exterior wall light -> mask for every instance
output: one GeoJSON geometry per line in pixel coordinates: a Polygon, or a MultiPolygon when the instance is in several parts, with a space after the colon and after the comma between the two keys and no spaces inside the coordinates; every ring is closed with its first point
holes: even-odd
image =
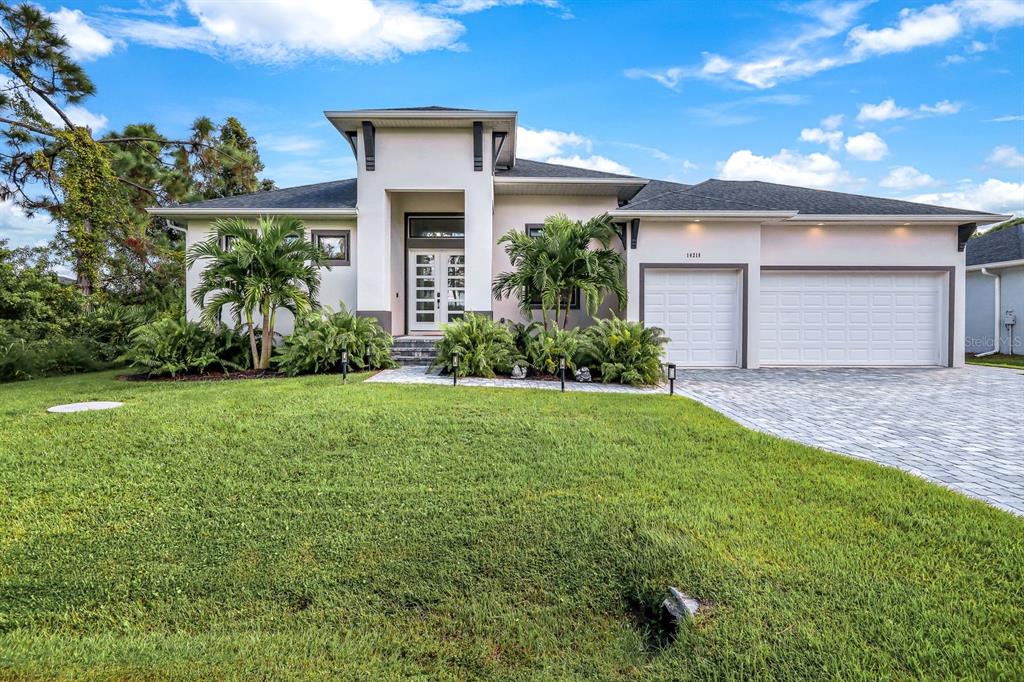
{"type": "Polygon", "coordinates": [[[667,366],[667,371],[670,387],[670,395],[674,395],[674,382],[676,378],[676,364],[670,362],[667,366]]]}
{"type": "Polygon", "coordinates": [[[452,368],[453,386],[457,385],[458,372],[460,360],[460,354],[456,351],[452,356],[452,368]]]}
{"type": "Polygon", "coordinates": [[[561,383],[561,391],[564,392],[565,390],[565,384],[566,360],[566,356],[563,352],[559,358],[558,365],[561,383]]]}
{"type": "Polygon", "coordinates": [[[347,376],[349,360],[348,349],[343,349],[341,353],[342,372],[343,380],[343,384],[347,383],[347,376]]]}

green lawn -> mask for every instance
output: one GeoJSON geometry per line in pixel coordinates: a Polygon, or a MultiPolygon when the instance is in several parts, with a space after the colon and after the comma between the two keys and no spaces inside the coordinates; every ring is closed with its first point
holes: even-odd
{"type": "Polygon", "coordinates": [[[1016,354],[1012,355],[1004,354],[996,354],[988,356],[980,357],[972,355],[967,355],[966,358],[967,363],[971,364],[1024,369],[1024,355],[1016,354]]]}
{"type": "Polygon", "coordinates": [[[623,679],[965,677],[1019,679],[1024,675],[1024,521],[905,474],[750,432],[706,408],[680,398],[350,383],[331,377],[208,383],[124,383],[103,374],[0,385],[0,678],[350,679],[433,678],[623,679]],[[672,644],[659,649],[629,615],[641,604],[657,602],[669,583],[710,602],[710,608],[672,644]],[[127,406],[108,412],[48,415],[47,405],[88,399],[123,399],[127,406]]]}

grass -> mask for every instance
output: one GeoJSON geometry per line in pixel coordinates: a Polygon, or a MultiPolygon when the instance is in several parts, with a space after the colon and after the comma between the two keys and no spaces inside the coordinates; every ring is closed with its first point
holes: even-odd
{"type": "Polygon", "coordinates": [[[210,383],[124,383],[102,373],[0,386],[0,678],[293,679],[488,678],[492,679],[923,678],[1022,678],[1024,672],[1024,520],[902,473],[748,431],[710,410],[682,398],[367,384],[326,377],[210,383]],[[664,648],[630,614],[659,601],[667,585],[676,585],[711,605],[664,648]],[[89,399],[123,400],[117,411],[46,415],[47,405],[89,399]]]}
{"type": "Polygon", "coordinates": [[[1011,355],[1007,354],[994,354],[982,357],[971,355],[966,355],[966,362],[971,364],[1020,369],[1024,369],[1024,355],[1018,354],[1011,355]]]}

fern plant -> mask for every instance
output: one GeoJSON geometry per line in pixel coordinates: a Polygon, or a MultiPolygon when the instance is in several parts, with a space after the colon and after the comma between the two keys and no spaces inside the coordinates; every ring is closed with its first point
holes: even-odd
{"type": "Polygon", "coordinates": [[[275,351],[274,360],[281,371],[289,375],[335,371],[340,370],[342,351],[348,349],[350,366],[360,369],[376,369],[396,366],[391,356],[392,336],[373,318],[355,316],[343,304],[338,312],[330,313],[318,311],[304,317],[298,321],[292,334],[284,338],[275,351]]]}
{"type": "Polygon", "coordinates": [[[553,375],[558,372],[560,356],[565,355],[568,371],[573,372],[578,367],[584,337],[578,328],[566,330],[553,327],[547,330],[540,329],[538,334],[526,342],[525,353],[527,360],[533,369],[538,373],[553,375]]]}
{"type": "Polygon", "coordinates": [[[603,383],[617,382],[630,385],[657,384],[661,374],[661,359],[668,339],[660,328],[644,326],[642,322],[632,322],[613,317],[598,321],[584,332],[582,355],[585,362],[598,369],[603,383]]]}
{"type": "Polygon", "coordinates": [[[202,374],[211,370],[238,371],[249,365],[251,358],[247,340],[244,336],[226,327],[221,327],[213,331],[198,324],[175,318],[165,318],[136,328],[131,334],[128,350],[120,359],[135,368],[144,370],[150,376],[189,374],[202,374]]]}
{"type": "Polygon", "coordinates": [[[443,337],[437,346],[437,357],[431,367],[441,367],[449,373],[453,371],[452,358],[457,352],[461,358],[457,372],[457,376],[476,376],[493,378],[497,372],[508,372],[515,358],[515,348],[512,335],[506,326],[486,316],[467,313],[464,318],[443,325],[443,337]]]}

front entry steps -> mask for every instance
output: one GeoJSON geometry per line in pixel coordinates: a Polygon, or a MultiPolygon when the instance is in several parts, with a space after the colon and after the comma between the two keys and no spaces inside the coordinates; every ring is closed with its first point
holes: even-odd
{"type": "Polygon", "coordinates": [[[392,348],[392,357],[400,366],[428,366],[437,358],[437,344],[440,340],[441,336],[400,336],[395,338],[392,348]]]}

